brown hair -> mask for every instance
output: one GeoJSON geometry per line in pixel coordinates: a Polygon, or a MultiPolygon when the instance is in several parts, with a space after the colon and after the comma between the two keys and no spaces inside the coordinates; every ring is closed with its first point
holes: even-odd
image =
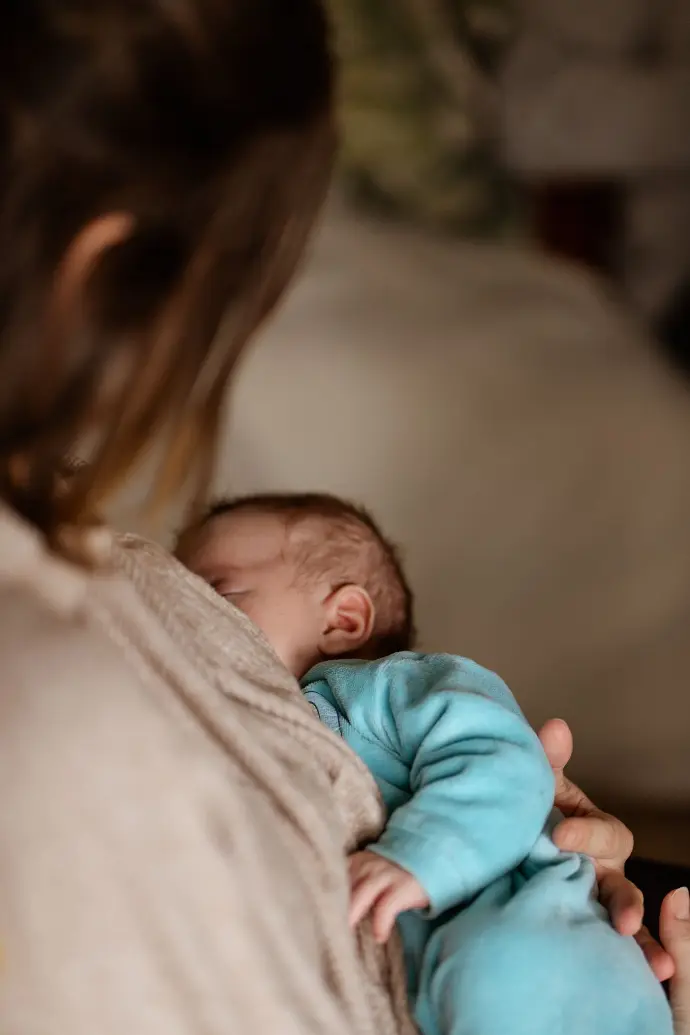
{"type": "Polygon", "coordinates": [[[158,485],[167,496],[184,482],[194,461],[197,486],[206,485],[224,387],[248,338],[277,301],[292,276],[328,183],[333,146],[330,110],[332,87],[326,23],[318,0],[23,0],[4,9],[0,46],[0,495],[52,537],[62,522],[79,522],[118,482],[162,430],[169,437],[158,485]],[[61,314],[55,300],[56,271],[82,229],[100,217],[117,212],[132,214],[131,233],[105,253],[86,282],[78,313],[61,314]],[[55,491],[54,476],[63,459],[97,423],[99,432],[92,462],[55,491]],[[217,340],[218,327],[227,315],[228,325],[217,340]],[[117,385],[117,360],[125,364],[117,385]]]}
{"type": "Polygon", "coordinates": [[[352,583],[361,585],[370,594],[376,613],[374,631],[365,651],[367,658],[377,658],[412,649],[416,638],[413,595],[405,574],[398,549],[383,533],[369,512],[363,507],[330,494],[316,493],[278,493],[253,495],[216,502],[201,520],[181,534],[176,553],[182,561],[192,552],[198,532],[211,521],[238,512],[247,511],[282,516],[293,531],[297,526],[302,534],[292,542],[300,578],[309,579],[330,576],[333,590],[352,583]]]}

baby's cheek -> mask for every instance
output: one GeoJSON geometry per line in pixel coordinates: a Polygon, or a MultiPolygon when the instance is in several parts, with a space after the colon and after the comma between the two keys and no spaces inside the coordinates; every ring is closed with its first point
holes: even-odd
{"type": "Polygon", "coordinates": [[[243,611],[262,632],[275,649],[280,643],[283,635],[280,621],[276,620],[276,616],[271,614],[270,610],[261,606],[261,604],[255,600],[247,599],[241,605],[243,611]]]}

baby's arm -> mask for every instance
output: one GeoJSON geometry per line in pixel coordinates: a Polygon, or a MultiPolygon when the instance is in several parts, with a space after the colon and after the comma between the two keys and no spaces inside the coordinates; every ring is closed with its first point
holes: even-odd
{"type": "Polygon", "coordinates": [[[361,730],[364,719],[371,735],[409,765],[411,799],[393,812],[379,841],[353,859],[356,878],[368,869],[382,889],[371,902],[372,886],[355,888],[353,905],[360,911],[366,898],[368,909],[383,901],[403,903],[396,913],[428,904],[435,915],[461,903],[519,864],[536,843],[553,805],[554,777],[542,748],[507,688],[497,676],[464,659],[447,656],[399,656],[374,667],[374,680],[370,666],[367,687],[349,713],[361,730]],[[372,863],[373,854],[393,865],[385,871],[372,863]]]}

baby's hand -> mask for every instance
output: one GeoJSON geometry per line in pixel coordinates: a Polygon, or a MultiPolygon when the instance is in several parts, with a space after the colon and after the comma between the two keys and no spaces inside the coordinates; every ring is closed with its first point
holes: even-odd
{"type": "Polygon", "coordinates": [[[349,868],[351,891],[350,924],[356,926],[371,912],[374,936],[377,942],[384,943],[389,939],[398,915],[408,910],[428,907],[430,903],[428,895],[413,876],[409,872],[371,851],[363,851],[350,856],[349,868]]]}

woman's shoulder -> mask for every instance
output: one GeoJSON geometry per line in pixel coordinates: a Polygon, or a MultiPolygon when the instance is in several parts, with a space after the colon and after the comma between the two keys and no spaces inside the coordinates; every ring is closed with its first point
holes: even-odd
{"type": "Polygon", "coordinates": [[[296,684],[258,628],[240,611],[227,602],[202,580],[187,569],[163,547],[158,544],[134,535],[119,535],[116,540],[113,556],[114,567],[125,578],[156,623],[164,628],[177,650],[182,651],[200,672],[204,672],[216,681],[230,675],[243,676],[271,687],[272,692],[292,698],[298,696],[296,684]]]}
{"type": "Polygon", "coordinates": [[[3,674],[3,690],[14,687],[15,694],[3,694],[2,709],[22,707],[52,712],[40,693],[54,689],[62,713],[80,726],[110,713],[118,720],[138,722],[138,712],[152,708],[167,713],[177,700],[186,700],[203,709],[211,726],[219,729],[232,720],[227,701],[236,698],[260,713],[270,710],[292,723],[304,723],[304,711],[311,714],[295,682],[258,631],[240,612],[230,606],[157,544],[132,536],[112,536],[104,570],[86,573],[51,554],[37,533],[0,508],[0,669],[3,674]]]}
{"type": "MultiPolygon", "coordinates": [[[[161,551],[157,561],[171,584],[147,585],[146,544],[127,544],[134,552],[133,577],[130,581],[118,560],[118,538],[113,537],[110,561],[101,571],[85,571],[54,555],[34,530],[0,511],[0,740],[5,747],[16,740],[17,752],[38,748],[57,762],[81,759],[86,763],[106,754],[115,740],[129,741],[145,729],[161,750],[191,724],[185,708],[179,709],[178,698],[202,694],[214,721],[223,712],[223,698],[196,660],[206,654],[202,645],[195,648],[192,620],[188,636],[166,618],[166,607],[174,614],[177,604],[183,617],[187,614],[183,592],[174,593],[186,582],[182,572],[177,583],[175,562],[161,551]]],[[[232,621],[226,635],[233,640],[232,621]]],[[[196,631],[196,639],[203,638],[203,630],[196,631]]],[[[21,766],[29,764],[22,754],[21,766]]]]}
{"type": "Polygon", "coordinates": [[[11,585],[0,581],[0,665],[3,695],[7,704],[7,696],[16,705],[23,695],[48,692],[63,685],[73,694],[89,693],[96,680],[100,685],[128,675],[122,657],[99,627],[88,620],[87,613],[71,598],[69,607],[64,606],[64,601],[51,600],[44,592],[31,584],[11,585]]]}
{"type": "MultiPolygon", "coordinates": [[[[39,667],[57,678],[60,670],[49,655],[66,654],[88,646],[93,641],[100,643],[102,639],[86,626],[83,617],[92,579],[90,574],[52,553],[39,533],[8,509],[0,505],[0,656],[5,688],[10,684],[10,674],[18,679],[21,671],[27,673],[39,667]]],[[[84,669],[80,659],[79,670],[84,669]]]]}
{"type": "Polygon", "coordinates": [[[147,714],[160,706],[128,657],[101,626],[90,611],[89,576],[77,571],[73,580],[69,569],[51,569],[52,557],[45,556],[45,572],[49,590],[38,579],[13,582],[0,578],[0,753],[2,757],[3,799],[24,800],[25,790],[14,785],[12,773],[22,773],[27,784],[39,782],[45,794],[57,772],[72,771],[75,766],[85,773],[104,759],[109,741],[120,732],[146,725],[147,714]]]}
{"type": "Polygon", "coordinates": [[[7,509],[0,505],[0,669],[3,675],[4,704],[17,705],[20,699],[30,699],[32,687],[39,693],[63,681],[77,691],[82,684],[87,688],[93,685],[93,680],[114,677],[124,668],[121,657],[97,624],[89,620],[91,595],[95,577],[51,552],[38,532],[7,509]]]}

